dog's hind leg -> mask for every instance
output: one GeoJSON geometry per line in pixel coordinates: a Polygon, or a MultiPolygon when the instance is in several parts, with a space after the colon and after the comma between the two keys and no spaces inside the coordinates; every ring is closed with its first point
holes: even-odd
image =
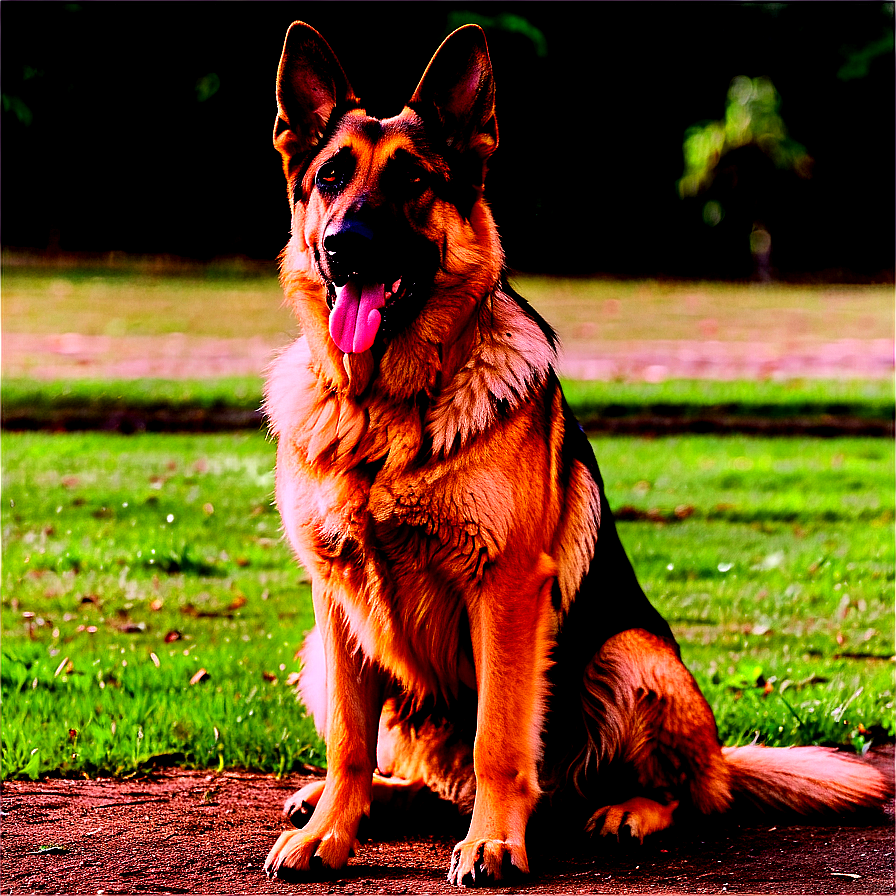
{"type": "Polygon", "coordinates": [[[632,840],[642,843],[646,837],[671,827],[673,823],[672,815],[679,804],[678,801],[663,803],[644,797],[637,796],[622,803],[604,807],[595,812],[586,824],[585,832],[597,835],[614,836],[621,842],[632,840]]]}
{"type": "Polygon", "coordinates": [[[462,725],[430,716],[422,719],[405,719],[400,711],[398,701],[391,697],[385,703],[380,719],[377,748],[377,762],[378,774],[374,776],[374,798],[381,801],[392,800],[398,797],[411,798],[424,787],[456,806],[461,814],[469,814],[473,811],[476,789],[473,761],[473,738],[464,736],[462,725]]]}
{"type": "MultiPolygon", "coordinates": [[[[423,779],[409,779],[394,775],[384,775],[374,771],[372,779],[371,801],[372,807],[377,805],[388,806],[394,810],[403,810],[425,785],[423,779]]],[[[304,827],[310,819],[325,790],[326,782],[322,780],[316,780],[303,787],[287,800],[284,809],[284,813],[296,829],[304,827]]]]}
{"type": "MultiPolygon", "coordinates": [[[[377,745],[377,768],[372,777],[372,803],[396,813],[405,810],[419,792],[425,788],[455,805],[461,814],[469,815],[472,811],[476,792],[473,764],[472,738],[465,738],[459,733],[459,727],[448,721],[415,715],[410,720],[400,711],[400,701],[394,697],[385,701],[380,718],[377,745]]],[[[287,800],[285,812],[295,827],[304,827],[325,790],[325,781],[316,780],[307,785],[287,800]]]]}
{"type": "Polygon", "coordinates": [[[628,630],[609,639],[589,665],[583,678],[582,707],[589,735],[588,757],[600,768],[618,762],[632,770],[638,792],[624,802],[597,809],[586,826],[586,831],[607,836],[641,841],[647,836],[670,827],[680,800],[705,813],[726,810],[731,802],[730,773],[721,751],[713,714],[694,680],[668,641],[642,630],[628,630]]]}

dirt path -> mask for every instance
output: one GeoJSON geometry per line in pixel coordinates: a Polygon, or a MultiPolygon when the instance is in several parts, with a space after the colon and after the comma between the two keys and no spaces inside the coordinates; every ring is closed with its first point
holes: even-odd
{"type": "MultiPolygon", "coordinates": [[[[894,340],[845,338],[833,341],[795,339],[787,343],[773,342],[694,340],[569,340],[561,359],[561,372],[569,378],[658,382],[670,378],[716,379],[889,378],[894,372],[894,340]]],[[[38,379],[96,378],[125,379],[148,377],[171,378],[195,378],[232,375],[260,375],[287,340],[281,337],[275,343],[261,338],[227,339],[183,335],[111,337],[76,334],[2,333],[3,374],[9,376],[32,376],[38,379]]]]}
{"type": "MultiPolygon", "coordinates": [[[[157,893],[456,893],[445,881],[452,846],[457,839],[445,817],[419,809],[383,839],[364,842],[348,869],[327,880],[297,883],[266,879],[261,870],[263,859],[285,823],[278,810],[285,798],[308,779],[294,776],[284,781],[258,774],[166,771],[148,778],[127,780],[5,782],[2,789],[3,894],[47,893],[134,894],[157,893]]],[[[530,845],[534,877],[496,892],[535,893],[647,893],[894,894],[894,832],[891,815],[864,826],[794,825],[771,819],[713,822],[697,830],[674,830],[637,851],[604,846],[588,857],[565,858],[539,852],[537,842],[530,845]]],[[[892,746],[874,753],[874,762],[893,767],[892,746]]]]}

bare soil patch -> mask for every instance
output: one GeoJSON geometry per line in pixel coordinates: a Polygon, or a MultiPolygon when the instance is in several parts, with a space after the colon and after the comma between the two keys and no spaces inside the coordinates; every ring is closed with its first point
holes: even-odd
{"type": "MultiPolygon", "coordinates": [[[[2,790],[3,893],[79,893],[104,894],[195,893],[277,894],[440,893],[457,892],[445,881],[451,850],[463,828],[461,821],[425,800],[362,844],[348,868],[327,879],[298,882],[266,879],[261,869],[265,855],[286,823],[279,811],[284,799],[310,778],[295,775],[280,781],[268,775],[234,772],[217,774],[166,770],[146,778],[125,780],[5,782],[2,790]]],[[[603,844],[586,854],[564,855],[562,850],[531,837],[532,878],[495,889],[503,893],[651,893],[892,894],[894,890],[894,827],[892,812],[865,823],[792,824],[775,818],[716,819],[697,828],[677,828],[636,850],[603,844]]],[[[871,761],[893,769],[893,747],[875,750],[871,761]]]]}
{"type": "MultiPolygon", "coordinates": [[[[894,372],[894,343],[892,338],[795,339],[789,342],[686,339],[605,340],[593,336],[587,340],[572,338],[565,342],[560,365],[562,375],[578,379],[621,380],[657,382],[670,378],[703,379],[886,378],[894,372]]],[[[166,378],[196,378],[220,376],[259,375],[290,340],[284,333],[276,337],[222,338],[181,334],[112,337],[72,333],[50,334],[6,332],[2,333],[3,375],[47,380],[89,377],[99,379],[166,378]]]]}

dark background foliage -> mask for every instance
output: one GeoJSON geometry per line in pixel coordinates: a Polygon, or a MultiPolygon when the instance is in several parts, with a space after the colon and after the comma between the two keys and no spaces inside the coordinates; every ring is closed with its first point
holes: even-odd
{"type": "Polygon", "coordinates": [[[556,273],[747,278],[754,271],[748,236],[758,218],[773,236],[773,268],[779,277],[891,278],[894,252],[894,102],[893,5],[873,2],[719,3],[315,3],[46,3],[2,2],[2,236],[4,245],[63,251],[165,253],[200,258],[234,255],[273,259],[288,238],[289,218],[278,158],[271,145],[276,68],[286,27],[299,17],[314,25],[334,47],[354,86],[374,114],[396,114],[409,96],[431,55],[447,32],[466,21],[479,21],[488,33],[497,82],[500,137],[487,188],[514,269],[556,273]],[[723,117],[728,85],[738,75],[769,77],[777,88],[788,133],[814,159],[810,179],[776,167],[759,151],[725,158],[709,194],[681,200],[675,185],[683,172],[682,139],[688,126],[723,117]],[[726,212],[712,227],[702,214],[710,194],[726,212]]]}

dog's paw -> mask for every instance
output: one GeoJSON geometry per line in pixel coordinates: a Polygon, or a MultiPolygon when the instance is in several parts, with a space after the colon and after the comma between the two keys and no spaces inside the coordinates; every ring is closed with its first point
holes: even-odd
{"type": "Polygon", "coordinates": [[[453,851],[448,881],[454,885],[469,887],[488,886],[517,875],[528,874],[529,868],[524,844],[504,840],[484,839],[464,841],[456,845],[453,851]]]}
{"type": "Polygon", "coordinates": [[[310,832],[306,830],[287,830],[282,833],[268,855],[264,865],[264,872],[269,877],[287,878],[305,873],[324,875],[345,866],[350,856],[354,854],[354,838],[343,836],[333,832],[327,833],[310,832]]]}
{"type": "Polygon", "coordinates": [[[308,822],[324,791],[325,781],[321,780],[310,783],[302,788],[287,799],[284,805],[283,813],[296,828],[303,828],[308,822]]]}
{"type": "Polygon", "coordinates": [[[641,844],[646,837],[671,827],[673,823],[672,815],[679,804],[677,800],[665,805],[643,797],[635,797],[621,804],[604,807],[595,812],[586,824],[585,829],[587,833],[607,837],[615,837],[621,844],[636,843],[641,844]]]}

